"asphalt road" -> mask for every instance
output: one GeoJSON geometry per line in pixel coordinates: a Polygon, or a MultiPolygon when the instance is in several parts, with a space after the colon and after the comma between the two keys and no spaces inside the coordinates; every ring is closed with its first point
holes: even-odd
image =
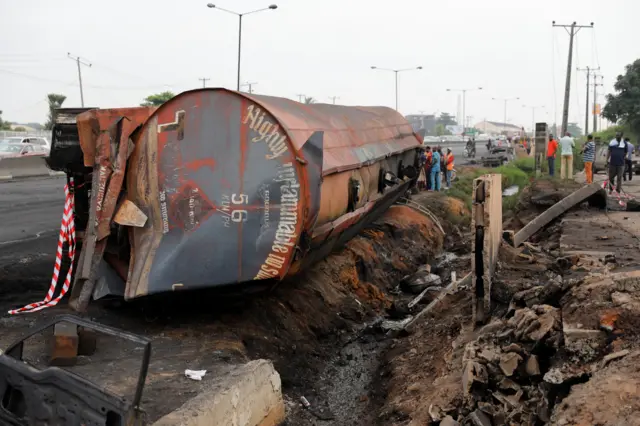
{"type": "Polygon", "coordinates": [[[2,328],[2,318],[8,308],[12,308],[43,299],[51,281],[64,200],[64,178],[46,178],[0,183],[0,328],[2,328]]]}
{"type": "Polygon", "coordinates": [[[48,234],[58,233],[64,204],[64,189],[65,178],[55,178],[37,179],[0,183],[0,247],[22,241],[35,239],[48,234]]]}
{"type": "MultiPolygon", "coordinates": [[[[439,145],[443,148],[443,152],[446,152],[446,148],[451,148],[454,155],[455,164],[462,165],[468,163],[469,159],[465,156],[464,152],[465,144],[463,143],[452,143],[448,144],[448,146],[446,142],[439,145]]],[[[485,142],[476,142],[476,159],[479,159],[483,156],[489,155],[487,150],[485,142]]],[[[428,145],[431,146],[433,149],[433,145],[428,145]]]]}

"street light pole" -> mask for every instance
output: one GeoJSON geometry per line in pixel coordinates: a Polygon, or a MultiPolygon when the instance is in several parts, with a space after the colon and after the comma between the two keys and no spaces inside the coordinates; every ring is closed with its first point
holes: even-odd
{"type": "Polygon", "coordinates": [[[395,72],[395,108],[397,112],[398,110],[398,73],[400,72],[416,70],[421,70],[423,66],[414,67],[416,68],[398,69],[392,69],[380,68],[375,66],[371,66],[371,69],[376,70],[395,72]]]}
{"type": "Polygon", "coordinates": [[[535,137],[535,111],[538,107],[539,108],[545,109],[547,107],[543,106],[533,106],[523,105],[523,108],[531,108],[532,112],[532,138],[535,137]]]}
{"type": "Polygon", "coordinates": [[[246,15],[268,10],[274,10],[278,8],[277,4],[273,4],[265,8],[243,13],[240,13],[218,7],[212,3],[208,3],[207,7],[211,8],[215,8],[222,11],[235,15],[239,17],[238,43],[237,76],[237,91],[240,91],[241,60],[241,54],[242,32],[242,18],[246,15]]]}
{"type": "Polygon", "coordinates": [[[479,90],[483,90],[482,86],[481,87],[474,88],[468,89],[470,88],[460,89],[445,89],[449,92],[462,92],[463,100],[463,109],[462,116],[463,132],[462,137],[464,142],[465,131],[466,132],[465,124],[466,114],[466,92],[469,91],[479,90]]]}
{"type": "Polygon", "coordinates": [[[508,101],[513,100],[518,100],[521,98],[517,97],[513,97],[515,98],[492,98],[492,100],[499,100],[504,101],[504,120],[503,124],[506,129],[507,121],[507,105],[508,101]]]}

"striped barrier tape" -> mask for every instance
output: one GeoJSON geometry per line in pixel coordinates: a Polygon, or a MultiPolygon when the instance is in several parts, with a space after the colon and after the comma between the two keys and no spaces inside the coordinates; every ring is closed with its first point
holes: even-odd
{"type": "Polygon", "coordinates": [[[60,232],[52,281],[44,300],[27,305],[21,308],[9,311],[9,314],[29,313],[38,311],[48,307],[55,306],[69,290],[73,269],[73,263],[75,255],[75,227],[73,211],[74,211],[74,201],[73,196],[70,192],[69,187],[73,188],[73,179],[71,179],[69,184],[64,186],[65,196],[65,202],[60,232]],[[60,273],[63,257],[63,248],[65,241],[68,245],[68,256],[70,260],[70,265],[65,278],[60,294],[54,299],[53,297],[55,293],[60,273]]]}

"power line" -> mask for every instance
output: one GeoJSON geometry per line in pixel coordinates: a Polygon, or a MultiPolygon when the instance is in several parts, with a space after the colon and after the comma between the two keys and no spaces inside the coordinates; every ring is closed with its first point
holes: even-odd
{"type": "Polygon", "coordinates": [[[39,77],[31,75],[13,71],[2,69],[0,69],[0,73],[3,73],[18,76],[29,79],[46,82],[53,83],[60,83],[67,84],[67,82],[39,77]]]}
{"type": "Polygon", "coordinates": [[[598,52],[597,41],[596,37],[595,28],[592,33],[592,47],[595,52],[595,56],[596,64],[600,67],[599,57],[598,52]]]}

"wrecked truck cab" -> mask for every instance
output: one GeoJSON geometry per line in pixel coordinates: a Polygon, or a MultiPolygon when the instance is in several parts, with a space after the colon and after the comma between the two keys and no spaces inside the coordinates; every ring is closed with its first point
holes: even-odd
{"type": "Polygon", "coordinates": [[[321,104],[305,105],[288,99],[245,94],[224,89],[200,89],[179,94],[155,110],[126,109],[89,111],[76,117],[85,166],[92,164],[88,225],[72,291],[71,305],[83,311],[97,283],[102,293],[121,293],[127,299],[169,291],[220,286],[257,280],[282,279],[325,257],[333,248],[354,236],[364,224],[376,217],[408,190],[417,177],[419,139],[403,116],[386,107],[351,107],[321,104]]]}

